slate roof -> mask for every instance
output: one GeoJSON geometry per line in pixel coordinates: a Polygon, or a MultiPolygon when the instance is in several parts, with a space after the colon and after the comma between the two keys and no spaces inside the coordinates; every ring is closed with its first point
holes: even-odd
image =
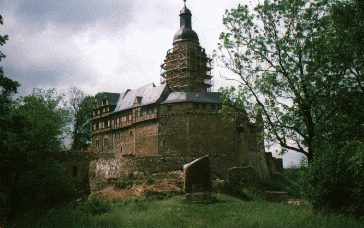
{"type": "Polygon", "coordinates": [[[219,98],[221,97],[221,93],[219,92],[173,92],[175,93],[170,93],[168,97],[161,103],[163,104],[172,103],[185,102],[189,102],[208,103],[221,103],[222,105],[223,101],[219,98]]]}
{"type": "Polygon", "coordinates": [[[109,105],[116,105],[118,100],[120,96],[120,94],[118,93],[100,92],[102,93],[99,93],[96,97],[97,100],[101,103],[101,102],[105,95],[106,95],[107,99],[109,103],[109,105]]]}
{"type": "Polygon", "coordinates": [[[161,85],[157,87],[153,84],[155,83],[151,83],[132,91],[128,90],[121,94],[120,98],[114,111],[112,112],[117,112],[129,109],[135,106],[142,106],[155,103],[160,99],[163,93],[163,92],[166,88],[166,84],[161,85]],[[137,100],[138,105],[134,105],[134,102],[137,100]]]}

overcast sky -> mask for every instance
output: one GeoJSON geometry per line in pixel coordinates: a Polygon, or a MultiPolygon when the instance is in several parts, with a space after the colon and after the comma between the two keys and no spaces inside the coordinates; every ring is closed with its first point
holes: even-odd
{"type": "MultiPolygon", "coordinates": [[[[120,93],[128,89],[135,89],[153,81],[157,86],[160,81],[160,65],[164,59],[167,50],[172,48],[173,37],[179,28],[179,12],[183,7],[183,0],[49,0],[0,0],[0,12],[3,17],[4,25],[0,27],[0,35],[9,34],[9,41],[2,47],[2,51],[7,57],[0,63],[8,77],[20,83],[19,95],[27,95],[36,87],[45,89],[55,88],[60,92],[64,92],[71,87],[75,86],[89,94],[94,95],[98,92],[115,92],[120,93]]],[[[199,36],[200,44],[210,55],[217,46],[219,35],[223,31],[222,18],[226,9],[236,8],[238,4],[249,4],[251,0],[187,0],[187,7],[192,11],[192,26],[199,36]]],[[[227,73],[215,67],[214,74],[214,90],[232,84],[219,77],[227,73]]],[[[298,163],[300,157],[293,153],[288,153],[284,158],[285,166],[298,163]]]]}

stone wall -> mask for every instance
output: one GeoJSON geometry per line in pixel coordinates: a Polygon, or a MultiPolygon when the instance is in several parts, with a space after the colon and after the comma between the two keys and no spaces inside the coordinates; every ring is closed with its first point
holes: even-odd
{"type": "MultiPolygon", "coordinates": [[[[151,174],[153,173],[183,170],[183,165],[191,162],[200,157],[198,156],[146,156],[142,157],[133,155],[114,159],[105,159],[101,158],[97,160],[93,160],[90,164],[89,175],[91,192],[99,190],[113,182],[116,179],[127,179],[130,173],[138,174],[137,173],[151,174]]],[[[227,169],[232,166],[229,160],[226,156],[212,155],[209,157],[211,166],[211,173],[213,177],[217,177],[223,179],[227,178],[228,173],[227,169]]]]}
{"type": "Polygon", "coordinates": [[[94,158],[93,153],[87,152],[59,152],[55,158],[65,169],[64,177],[68,179],[73,182],[76,188],[81,191],[89,191],[89,167],[90,163],[94,158]]]}

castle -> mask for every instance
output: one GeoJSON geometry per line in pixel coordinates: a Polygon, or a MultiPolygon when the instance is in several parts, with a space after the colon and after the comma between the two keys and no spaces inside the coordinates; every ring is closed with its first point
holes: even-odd
{"type": "Polygon", "coordinates": [[[221,169],[232,167],[250,166],[257,170],[261,177],[268,177],[272,170],[276,171],[282,167],[282,160],[273,158],[270,153],[264,153],[264,145],[260,144],[261,134],[256,125],[245,118],[234,122],[223,120],[223,116],[218,113],[222,107],[221,92],[211,92],[212,85],[211,81],[212,59],[207,56],[204,49],[200,45],[197,33],[192,29],[191,12],[185,5],[180,12],[180,28],[173,37],[173,46],[167,53],[161,68],[161,85],[157,86],[151,83],[134,90],[127,90],[121,93],[113,93],[105,92],[97,94],[93,109],[91,150],[107,160],[93,162],[90,167],[91,179],[100,176],[104,178],[117,178],[123,173],[135,170],[152,172],[161,168],[160,160],[167,161],[163,163],[164,170],[181,169],[183,164],[205,155],[213,157],[213,169],[217,172],[221,169]]]}

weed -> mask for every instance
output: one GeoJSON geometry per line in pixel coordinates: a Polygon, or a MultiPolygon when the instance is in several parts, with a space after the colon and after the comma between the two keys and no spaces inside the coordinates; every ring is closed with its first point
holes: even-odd
{"type": "Polygon", "coordinates": [[[128,187],[132,187],[133,186],[133,182],[132,180],[122,181],[118,180],[116,181],[115,182],[115,187],[120,189],[124,189],[128,187]]]}

